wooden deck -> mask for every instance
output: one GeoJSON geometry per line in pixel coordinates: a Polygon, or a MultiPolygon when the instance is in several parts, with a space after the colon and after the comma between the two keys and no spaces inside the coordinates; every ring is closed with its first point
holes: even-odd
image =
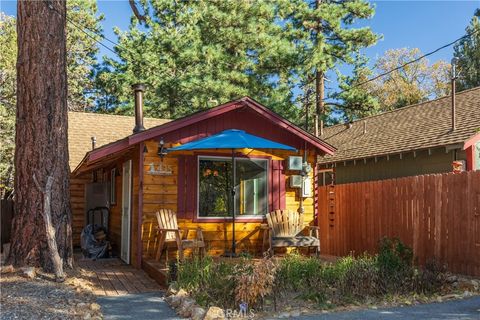
{"type": "Polygon", "coordinates": [[[77,265],[87,271],[88,277],[92,284],[94,294],[105,296],[116,296],[130,294],[150,292],[161,291],[163,288],[143,270],[137,269],[130,265],[128,265],[116,258],[93,261],[89,259],[84,259],[80,258],[76,260],[77,265]]]}

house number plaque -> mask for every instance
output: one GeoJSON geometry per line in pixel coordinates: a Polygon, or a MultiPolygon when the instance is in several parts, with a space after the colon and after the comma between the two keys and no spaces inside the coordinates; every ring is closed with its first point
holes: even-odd
{"type": "Polygon", "coordinates": [[[151,163],[149,164],[150,168],[148,172],[147,170],[147,174],[154,175],[172,175],[173,173],[173,169],[171,165],[166,165],[160,162],[158,165],[153,164],[155,163],[151,163]]]}

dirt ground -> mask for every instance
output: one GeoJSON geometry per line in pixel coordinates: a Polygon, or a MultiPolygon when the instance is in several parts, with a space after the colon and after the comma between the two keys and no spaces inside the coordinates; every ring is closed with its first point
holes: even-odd
{"type": "Polygon", "coordinates": [[[49,274],[45,274],[37,271],[35,278],[29,280],[21,270],[9,270],[3,267],[0,276],[0,318],[5,320],[10,319],[103,319],[100,307],[95,301],[95,297],[91,292],[87,272],[81,269],[67,270],[68,278],[62,283],[53,282],[53,275],[49,274]],[[5,270],[12,272],[4,273],[5,270]]]}

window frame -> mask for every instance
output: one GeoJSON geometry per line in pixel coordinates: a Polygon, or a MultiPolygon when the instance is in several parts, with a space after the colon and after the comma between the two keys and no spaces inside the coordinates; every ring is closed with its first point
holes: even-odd
{"type": "MultiPolygon", "coordinates": [[[[227,160],[231,161],[232,157],[225,156],[203,155],[199,155],[195,158],[197,158],[196,170],[197,172],[196,191],[196,220],[213,220],[230,221],[234,219],[230,216],[220,217],[222,216],[208,217],[200,216],[200,194],[199,196],[200,188],[200,160],[227,160]]],[[[241,156],[235,155],[235,160],[233,166],[234,170],[236,170],[236,161],[241,160],[258,160],[266,162],[266,189],[265,193],[267,198],[267,214],[270,209],[270,171],[271,159],[266,157],[256,156],[248,157],[250,156],[241,156]]],[[[254,215],[250,214],[248,215],[236,215],[235,218],[236,221],[241,220],[258,220],[260,221],[265,219],[266,214],[262,214],[254,215]]],[[[234,211],[236,205],[234,202],[234,211]]]]}

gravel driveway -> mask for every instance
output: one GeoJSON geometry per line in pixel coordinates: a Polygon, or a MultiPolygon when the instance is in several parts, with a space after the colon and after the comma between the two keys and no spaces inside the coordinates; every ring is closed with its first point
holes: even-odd
{"type": "Polygon", "coordinates": [[[356,319],[375,320],[385,319],[400,320],[420,319],[437,320],[476,320],[480,319],[480,296],[476,296],[471,298],[440,303],[435,303],[412,306],[391,308],[372,310],[372,309],[348,312],[343,312],[315,315],[301,316],[294,319],[307,320],[319,319],[352,320],[356,319]]]}

